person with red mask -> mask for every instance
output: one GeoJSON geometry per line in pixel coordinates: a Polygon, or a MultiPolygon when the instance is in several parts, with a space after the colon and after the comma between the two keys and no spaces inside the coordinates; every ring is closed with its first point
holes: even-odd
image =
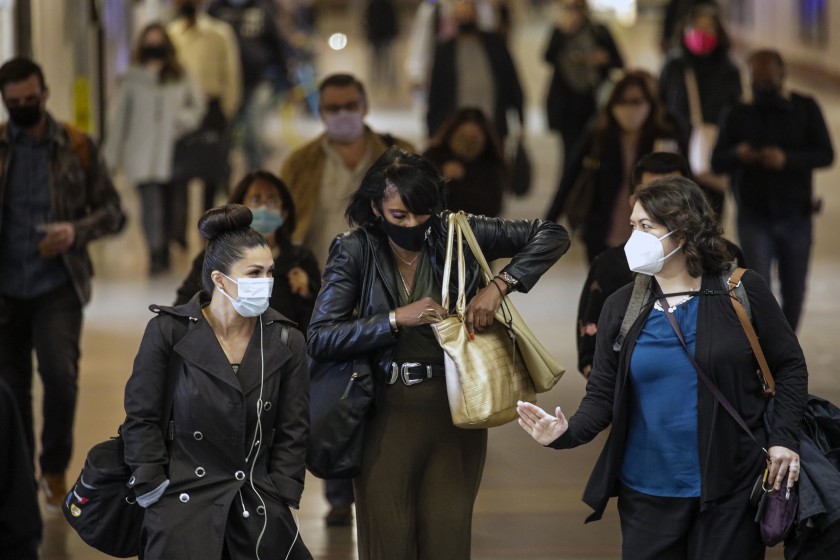
{"type": "MultiPolygon", "coordinates": [[[[724,109],[738,102],[742,93],[741,80],[739,70],[729,56],[730,41],[721,21],[718,8],[715,3],[705,2],[696,5],[689,11],[684,24],[681,44],[667,60],[660,74],[660,95],[669,111],[676,118],[683,130],[690,131],[698,119],[709,125],[717,125],[724,109]],[[699,118],[692,118],[691,100],[693,96],[699,101],[699,118]]],[[[705,173],[693,161],[692,170],[698,183],[709,198],[719,220],[723,212],[726,184],[720,177],[705,173]]]]}

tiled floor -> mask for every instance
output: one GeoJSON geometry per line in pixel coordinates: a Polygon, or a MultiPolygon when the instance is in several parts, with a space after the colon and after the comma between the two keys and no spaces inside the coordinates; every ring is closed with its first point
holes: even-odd
{"type": "MultiPolygon", "coordinates": [[[[583,525],[589,509],[579,501],[583,487],[603,441],[603,436],[586,447],[561,453],[542,449],[514,424],[492,430],[485,474],[476,509],[473,534],[473,557],[478,560],[605,560],[619,557],[620,541],[617,515],[612,507],[601,522],[583,525]]],[[[77,473],[88,447],[112,434],[122,418],[122,392],[146,321],[151,316],[146,307],[151,303],[169,303],[199,244],[194,233],[189,253],[175,253],[175,270],[165,278],[148,280],[145,275],[145,254],[139,231],[136,194],[124,188],[125,205],[134,217],[126,232],[117,239],[101,242],[93,249],[98,270],[92,303],[87,309],[83,343],[81,391],[76,429],[76,450],[70,475],[77,473]]],[[[807,309],[800,336],[811,370],[811,391],[840,403],[840,389],[836,365],[840,360],[839,299],[835,290],[840,271],[840,193],[834,188],[840,178],[840,170],[831,170],[817,174],[817,190],[825,199],[825,213],[819,218],[807,309]]],[[[558,405],[573,413],[584,391],[583,379],[575,372],[574,321],[578,293],[585,275],[583,252],[578,244],[544,277],[529,296],[516,296],[517,304],[534,331],[571,370],[552,392],[540,396],[540,403],[547,407],[558,405]]],[[[547,75],[540,53],[548,33],[546,19],[522,15],[512,40],[529,101],[528,136],[537,175],[534,192],[525,199],[509,201],[506,213],[513,218],[541,216],[553,191],[559,148],[554,138],[546,133],[541,114],[547,75]]],[[[354,536],[350,529],[326,529],[321,521],[326,510],[320,481],[309,476],[300,514],[302,536],[317,559],[355,560],[354,536]]],[[[373,110],[369,120],[376,127],[421,142],[421,118],[407,93],[395,97],[373,94],[373,110]]],[[[105,558],[82,543],[60,518],[47,518],[42,554],[45,560],[105,558]]],[[[339,53],[322,53],[321,71],[350,70],[364,76],[362,51],[354,42],[360,35],[342,14],[333,14],[322,25],[324,34],[349,29],[350,47],[339,53]]],[[[632,29],[617,30],[627,57],[636,64],[654,70],[659,57],[652,43],[656,34],[655,22],[643,19],[632,29]]],[[[276,139],[297,144],[318,130],[317,123],[285,112],[272,123],[276,139]]],[[[836,140],[840,138],[840,94],[824,87],[816,91],[836,140]]],[[[781,550],[775,549],[767,557],[781,558],[781,550]]]]}

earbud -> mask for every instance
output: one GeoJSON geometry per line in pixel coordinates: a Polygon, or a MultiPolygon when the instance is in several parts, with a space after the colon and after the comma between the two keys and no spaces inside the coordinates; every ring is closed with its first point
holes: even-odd
{"type": "Polygon", "coordinates": [[[247,510],[243,510],[243,516],[244,518],[248,518],[250,515],[250,514],[247,510]]]}

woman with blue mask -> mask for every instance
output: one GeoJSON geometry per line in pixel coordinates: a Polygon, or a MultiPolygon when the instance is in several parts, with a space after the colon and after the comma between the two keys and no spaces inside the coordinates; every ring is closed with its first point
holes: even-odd
{"type": "Polygon", "coordinates": [[[659,178],[637,192],[630,222],[633,232],[625,247],[629,267],[638,274],[652,277],[643,292],[634,289],[645,284],[638,278],[607,298],[598,321],[595,353],[585,395],[575,414],[567,418],[558,406],[552,415],[529,403],[519,403],[520,424],[538,443],[560,450],[585,444],[611,425],[611,432],[584,493],[584,502],[595,510],[588,521],[600,519],[610,497],[617,496],[625,559],[722,560],[733,558],[757,560],[764,558],[764,548],[750,495],[757,477],[768,467],[767,487],[790,489],[799,476],[798,434],[807,395],[807,367],[800,346],[768,286],[758,274],[748,269],[741,280],[753,322],[777,385],[768,429],[764,421],[767,404],[750,345],[730,298],[738,296],[738,287],[731,294],[726,281],[735,273],[727,243],[722,238],[714,210],[699,185],[684,177],[659,178]],[[700,376],[698,369],[718,388],[759,444],[746,435],[700,376]],[[625,315],[635,316],[631,307],[641,293],[641,308],[626,334],[622,331],[625,315]]]}
{"type": "MultiPolygon", "coordinates": [[[[249,173],[233,189],[229,198],[229,204],[242,204],[251,210],[253,218],[251,227],[264,236],[275,259],[274,284],[269,302],[271,307],[296,323],[299,330],[305,332],[311,316],[315,299],[320,288],[321,277],[318,264],[313,254],[306,248],[293,244],[291,234],[296,224],[296,209],[292,198],[285,184],[273,174],[267,171],[260,170],[249,173]]],[[[204,257],[204,251],[194,259],[191,271],[178,290],[175,304],[180,305],[190,300],[194,294],[202,289],[201,273],[204,257]]]]}
{"type": "Polygon", "coordinates": [[[275,261],[265,236],[250,227],[253,213],[242,204],[210,209],[199,221],[199,230],[207,242],[201,277],[205,290],[195,294],[187,304],[171,307],[151,307],[158,315],[149,322],[125,390],[126,420],[121,430],[125,446],[125,460],[132,472],[129,484],[145,514],[140,540],[141,557],[195,560],[246,558],[288,558],[312,560],[300,536],[297,520],[291,509],[298,509],[303,489],[308,423],[308,377],[303,336],[288,319],[269,307],[275,261]],[[160,430],[162,413],[170,419],[165,432],[160,430]]]}

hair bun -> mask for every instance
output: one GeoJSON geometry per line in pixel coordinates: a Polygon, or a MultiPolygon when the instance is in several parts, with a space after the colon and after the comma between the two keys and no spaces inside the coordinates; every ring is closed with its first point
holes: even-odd
{"type": "Polygon", "coordinates": [[[253,217],[250,209],[243,205],[237,204],[228,204],[223,206],[210,209],[203,214],[198,223],[198,228],[201,235],[208,241],[223,233],[248,228],[252,222],[253,217]]]}

